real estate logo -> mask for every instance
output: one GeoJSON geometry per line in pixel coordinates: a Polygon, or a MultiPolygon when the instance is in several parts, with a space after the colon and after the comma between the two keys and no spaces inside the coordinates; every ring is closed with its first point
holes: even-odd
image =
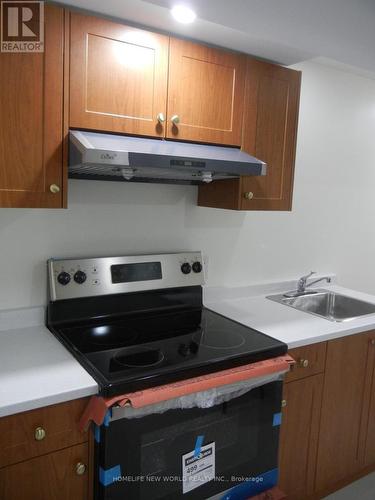
{"type": "Polygon", "coordinates": [[[13,52],[17,53],[24,52],[44,52],[44,1],[22,1],[8,0],[6,1],[1,1],[1,52],[13,52]]]}

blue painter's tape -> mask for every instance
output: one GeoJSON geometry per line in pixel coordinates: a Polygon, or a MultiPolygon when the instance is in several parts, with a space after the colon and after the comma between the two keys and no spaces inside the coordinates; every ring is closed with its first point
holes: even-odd
{"type": "Polygon", "coordinates": [[[109,408],[106,413],[104,419],[104,423],[103,421],[104,426],[108,427],[109,425],[112,414],[111,410],[109,408]]]}
{"type": "Polygon", "coordinates": [[[94,433],[95,441],[98,443],[100,443],[100,426],[96,425],[95,424],[94,433]]]}
{"type": "Polygon", "coordinates": [[[194,453],[194,457],[196,457],[200,454],[202,445],[203,444],[204,436],[205,435],[199,435],[196,440],[194,453]]]}
{"type": "Polygon", "coordinates": [[[282,414],[281,412],[279,413],[275,413],[273,416],[273,427],[278,426],[280,426],[282,421],[282,414]]]}
{"type": "Polygon", "coordinates": [[[99,467],[99,480],[102,485],[106,487],[107,486],[115,482],[116,479],[120,476],[121,476],[121,470],[120,465],[116,465],[116,466],[106,470],[101,467],[99,467]]]}
{"type": "Polygon", "coordinates": [[[251,497],[268,490],[272,488],[277,485],[278,479],[278,469],[276,468],[259,475],[255,478],[250,478],[231,489],[225,493],[221,500],[246,500],[251,497]]]}

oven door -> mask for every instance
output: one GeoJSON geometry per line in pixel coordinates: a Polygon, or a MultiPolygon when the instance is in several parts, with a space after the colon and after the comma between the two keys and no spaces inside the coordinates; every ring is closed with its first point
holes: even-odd
{"type": "Polygon", "coordinates": [[[140,418],[109,420],[97,429],[95,450],[96,460],[95,500],[150,500],[205,499],[209,498],[244,499],[273,487],[277,482],[277,463],[282,385],[282,381],[275,381],[251,390],[243,395],[209,408],[173,409],[161,414],[153,414],[140,418]]]}

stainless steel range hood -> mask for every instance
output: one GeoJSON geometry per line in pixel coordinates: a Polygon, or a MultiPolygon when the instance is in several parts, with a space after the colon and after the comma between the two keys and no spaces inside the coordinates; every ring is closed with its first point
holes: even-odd
{"type": "Polygon", "coordinates": [[[266,175],[266,164],[244,152],[234,148],[194,144],[156,139],[148,139],[83,131],[73,130],[70,133],[69,177],[82,179],[185,184],[198,184],[207,183],[213,180],[235,178],[244,175],[266,175]]]}

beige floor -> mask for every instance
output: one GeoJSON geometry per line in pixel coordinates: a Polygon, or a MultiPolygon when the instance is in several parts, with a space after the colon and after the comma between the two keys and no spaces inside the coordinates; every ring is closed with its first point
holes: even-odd
{"type": "Polygon", "coordinates": [[[373,473],[355,482],[343,489],[325,498],[324,500],[375,500],[375,473],[373,473]]]}

